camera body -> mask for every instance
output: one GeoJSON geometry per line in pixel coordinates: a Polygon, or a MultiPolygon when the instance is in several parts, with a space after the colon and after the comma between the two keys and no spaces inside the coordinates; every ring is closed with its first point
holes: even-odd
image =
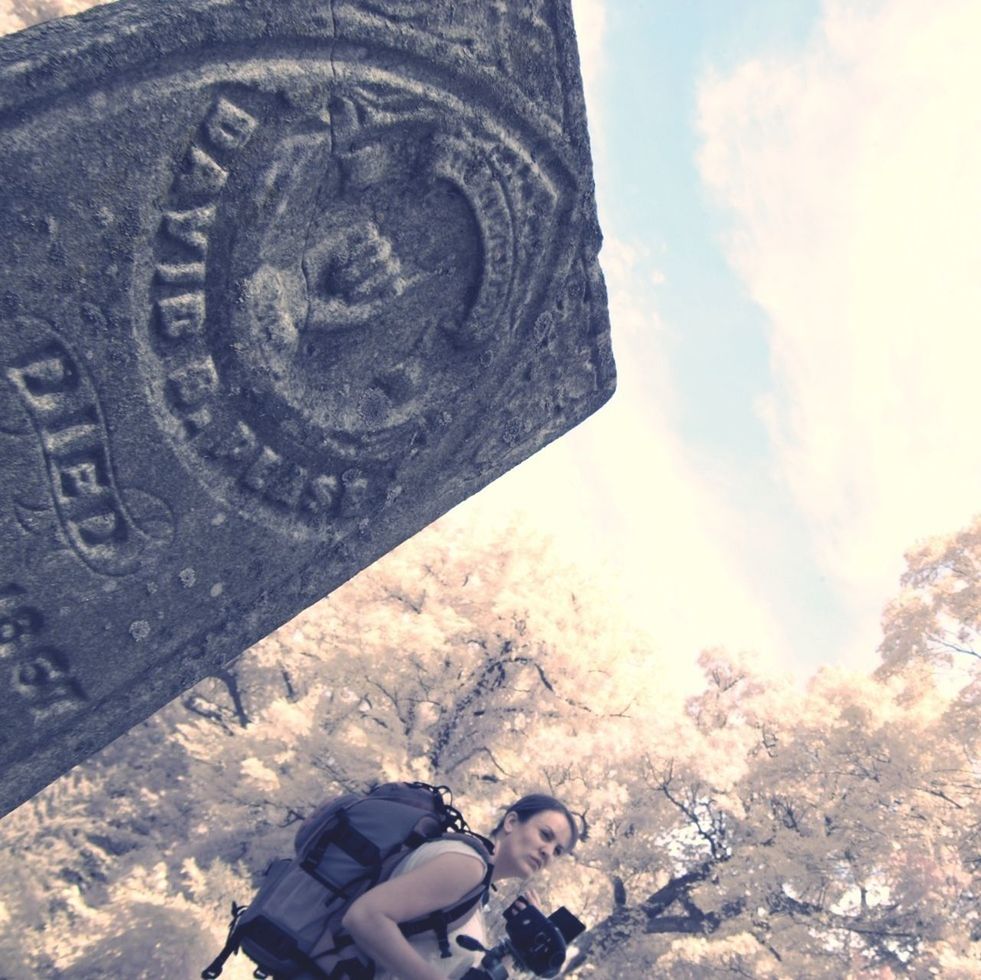
{"type": "MultiPolygon", "coordinates": [[[[479,967],[472,968],[464,975],[463,980],[506,980],[508,973],[503,963],[504,958],[510,954],[518,965],[541,977],[549,978],[557,975],[564,964],[568,943],[585,930],[584,924],[562,906],[546,917],[537,907],[520,898],[504,911],[507,938],[492,949],[486,950],[479,967]]],[[[474,940],[464,941],[464,936],[457,941],[469,949],[484,949],[474,940]]]]}

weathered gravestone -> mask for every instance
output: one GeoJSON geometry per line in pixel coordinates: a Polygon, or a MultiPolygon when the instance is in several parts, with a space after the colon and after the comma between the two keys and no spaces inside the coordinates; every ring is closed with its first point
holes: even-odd
{"type": "Polygon", "coordinates": [[[490,481],[593,412],[613,393],[614,377],[583,103],[569,0],[463,3],[411,0],[177,0],[111,5],[0,40],[0,452],[0,651],[2,807],[5,812],[490,481]]]}

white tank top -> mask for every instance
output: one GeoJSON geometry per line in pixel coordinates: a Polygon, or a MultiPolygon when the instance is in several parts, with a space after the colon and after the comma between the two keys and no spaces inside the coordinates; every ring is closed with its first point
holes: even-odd
{"type": "MultiPolygon", "coordinates": [[[[480,902],[469,916],[449,933],[451,957],[442,959],[435,932],[427,931],[408,939],[413,948],[428,962],[452,980],[459,980],[468,969],[478,965],[483,954],[466,950],[457,944],[456,937],[463,934],[472,937],[486,947],[488,943],[484,917],[480,902]]],[[[458,841],[444,840],[422,845],[405,858],[396,868],[390,878],[395,878],[410,871],[443,854],[450,853],[463,854],[478,863],[486,870],[486,865],[471,847],[458,841]]],[[[397,976],[382,968],[376,974],[376,980],[398,980],[397,976]]]]}

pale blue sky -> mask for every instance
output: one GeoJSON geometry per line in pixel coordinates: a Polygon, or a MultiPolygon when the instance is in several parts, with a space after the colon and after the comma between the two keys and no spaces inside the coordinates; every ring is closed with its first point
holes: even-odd
{"type": "Polygon", "coordinates": [[[973,364],[981,358],[976,327],[981,309],[974,216],[981,149],[976,100],[981,81],[970,39],[981,35],[981,5],[960,0],[753,0],[575,0],[590,122],[620,387],[610,406],[483,494],[482,517],[509,502],[566,544],[572,557],[612,584],[627,613],[679,662],[691,663],[704,646],[757,649],[769,661],[808,675],[821,663],[872,667],[882,606],[896,594],[905,550],[924,536],[947,533],[967,523],[981,501],[981,472],[970,423],[978,414],[973,364]]]}
{"type": "Polygon", "coordinates": [[[764,507],[779,536],[779,547],[745,555],[754,575],[782,603],[789,631],[798,635],[800,653],[810,664],[822,661],[827,645],[843,641],[845,610],[814,564],[809,542],[782,487],[772,479],[770,443],[753,401],[771,386],[766,318],[732,270],[718,244],[727,217],[709,200],[695,164],[700,139],[696,129],[697,83],[709,72],[725,72],[747,58],[803,45],[816,28],[821,6],[812,0],[756,0],[752,3],[700,0],[693,2],[633,0],[607,4],[605,71],[597,88],[604,124],[603,143],[597,156],[597,184],[603,225],[619,238],[646,244],[663,279],[652,297],[668,332],[667,344],[645,352],[643,343],[623,352],[623,356],[664,357],[677,393],[676,433],[692,454],[710,460],[725,460],[728,471],[742,473],[741,483],[728,482],[727,492],[747,516],[764,507]]]}
{"type": "MultiPolygon", "coordinates": [[[[765,660],[807,675],[820,663],[873,666],[881,606],[896,593],[903,552],[921,538],[955,531],[981,509],[981,457],[976,448],[981,352],[981,244],[975,224],[981,209],[981,59],[981,2],[967,0],[573,0],[585,79],[619,382],[610,405],[460,508],[459,519],[502,523],[519,508],[611,593],[612,604],[681,670],[707,645],[758,650],[765,660]]],[[[0,4],[0,30],[14,30],[37,14],[19,2],[0,4]]],[[[53,0],[50,14],[82,10],[90,0],[53,0]]]]}

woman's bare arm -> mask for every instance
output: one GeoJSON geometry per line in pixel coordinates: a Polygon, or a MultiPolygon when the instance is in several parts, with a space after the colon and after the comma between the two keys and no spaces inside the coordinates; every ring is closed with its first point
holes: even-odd
{"type": "Polygon", "coordinates": [[[416,952],[398,928],[398,924],[427,914],[438,909],[451,907],[482,880],[487,868],[479,857],[460,854],[443,854],[408,872],[372,888],[353,903],[345,915],[342,924],[363,951],[402,980],[445,980],[445,976],[416,952]]]}

